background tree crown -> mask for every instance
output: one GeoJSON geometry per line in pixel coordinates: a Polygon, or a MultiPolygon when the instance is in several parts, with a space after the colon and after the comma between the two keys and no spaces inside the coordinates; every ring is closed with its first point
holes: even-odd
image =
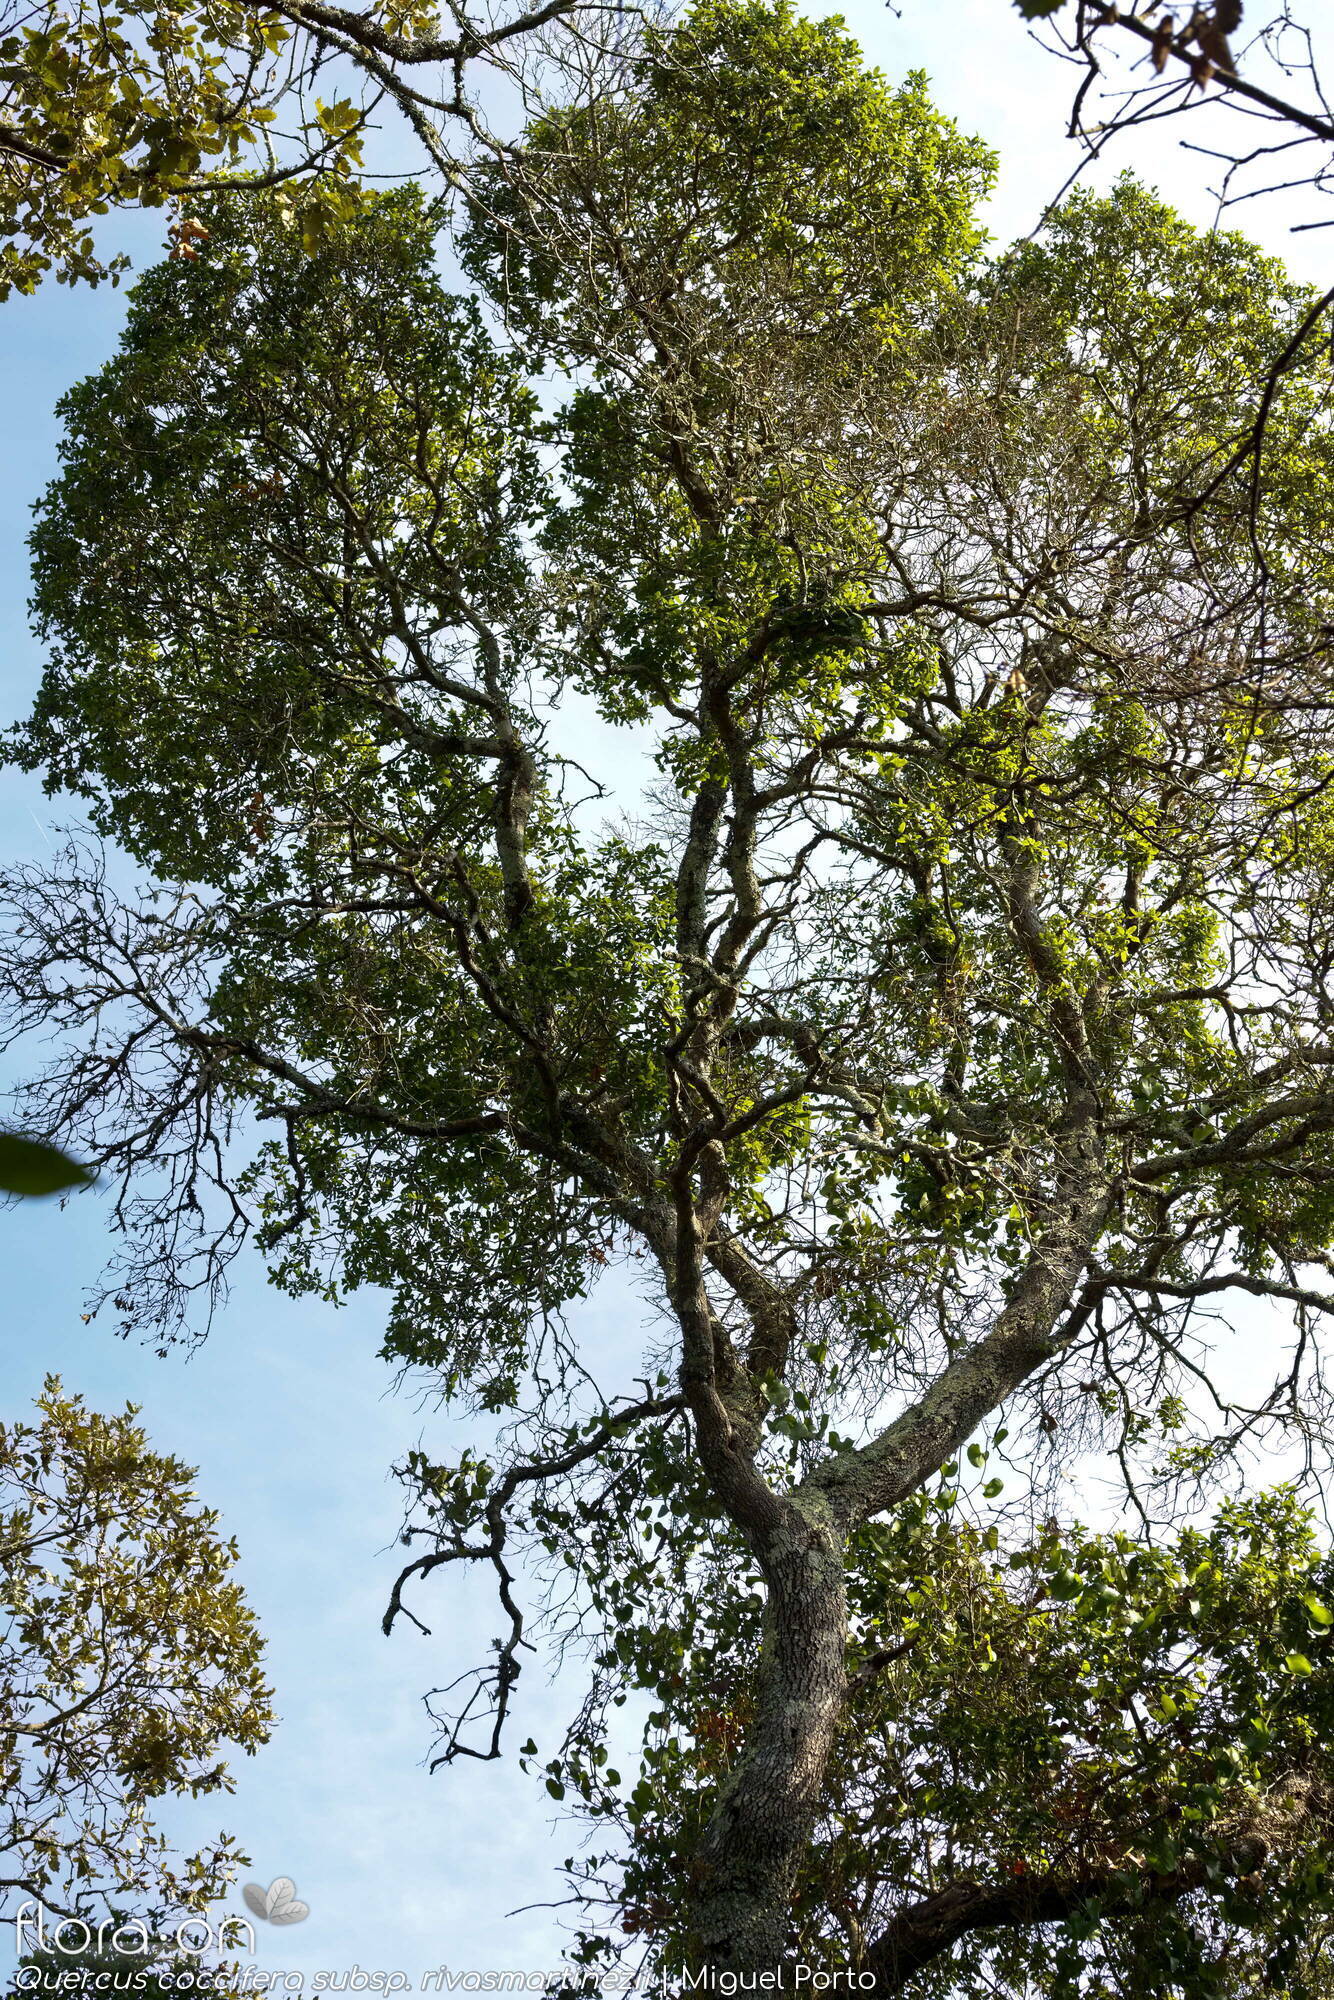
{"type": "Polygon", "coordinates": [[[59,1917],[106,1923],[133,1917],[148,1927],[207,1907],[224,1893],[244,1857],[228,1835],[192,1856],[179,1856],[151,1820],[152,1803],[170,1794],[202,1796],[234,1786],[219,1752],[229,1742],[251,1754],[267,1739],[273,1711],[253,1615],[235,1578],[236,1546],[218,1535],[218,1515],[196,1501],[192,1468],[152,1450],[131,1406],[115,1416],[100,1415],[49,1377],[35,1421],[0,1425],[0,1876],[9,1909],[28,1897],[59,1917]]]}

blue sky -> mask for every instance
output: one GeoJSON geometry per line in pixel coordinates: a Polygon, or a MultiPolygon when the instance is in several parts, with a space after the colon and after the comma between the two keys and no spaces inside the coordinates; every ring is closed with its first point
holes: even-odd
{"type": "MultiPolygon", "coordinates": [[[[252,1855],[258,1880],[290,1874],[312,1910],[307,1923],[260,1939],[260,1963],[301,1969],[400,1968],[413,1977],[443,1961],[457,1968],[553,1965],[559,1952],[556,1914],[506,1912],[560,1895],[552,1864],[571,1851],[578,1831],[553,1821],[552,1803],[509,1763],[469,1764],[428,1777],[429,1730],[418,1697],[482,1654],[496,1625],[485,1581],[450,1571],[423,1608],[435,1635],[381,1638],[378,1624],[395,1562],[397,1492],[387,1469],[419,1437],[442,1456],[464,1429],[398,1395],[378,1359],[381,1306],[367,1296],[338,1312],[272,1294],[255,1264],[244,1266],[227,1309],[203,1350],[162,1360],[80,1320],[81,1301],[107,1253],[102,1211],[96,1196],[0,1213],[0,1272],[6,1304],[0,1354],[0,1415],[19,1416],[49,1369],[103,1408],[135,1400],[156,1443],[200,1466],[199,1489],[242,1544],[245,1580],[266,1632],[282,1722],[270,1747],[240,1769],[236,1797],[181,1811],[182,1831],[229,1826],[252,1855]]],[[[1033,51],[1006,0],[904,0],[900,12],[864,4],[844,10],[870,55],[892,75],[925,67],[941,105],[1002,150],[1002,175],[990,222],[1001,240],[1029,227],[1073,163],[1062,140],[1065,80],[1033,51]]],[[[124,294],[52,287],[0,309],[5,480],[0,485],[0,710],[5,721],[24,710],[40,665],[25,625],[25,536],[31,502],[55,467],[56,397],[113,351],[124,294]]],[[[63,811],[20,774],[0,773],[0,846],[7,861],[40,858],[63,811]]],[[[639,1345],[639,1307],[624,1283],[611,1278],[578,1317],[580,1336],[628,1372],[639,1345]]],[[[1328,283],[1323,237],[1287,235],[1294,213],[1273,206],[1247,223],[1305,275],[1328,283]]],[[[1164,140],[1147,171],[1197,220],[1211,212],[1194,165],[1164,140]]],[[[564,1702],[536,1665],[524,1674],[519,1732],[554,1739],[564,1702]]],[[[113,220],[102,239],[143,265],[159,253],[161,217],[113,220]]]]}

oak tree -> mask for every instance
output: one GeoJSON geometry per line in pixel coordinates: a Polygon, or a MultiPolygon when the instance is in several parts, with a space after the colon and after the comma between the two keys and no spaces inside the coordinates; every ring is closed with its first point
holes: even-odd
{"type": "Polygon", "coordinates": [[[614,30],[616,16],[598,0],[537,0],[530,6],[438,9],[419,0],[378,0],[362,9],[294,0],[198,0],[176,7],[159,0],[131,0],[119,11],[74,0],[4,0],[0,13],[0,294],[31,291],[51,269],[62,282],[116,280],[128,261],[123,253],[104,263],[97,252],[97,221],[115,206],[171,204],[173,256],[196,257],[205,227],[190,209],[200,190],[258,182],[275,189],[312,246],[352,200],[368,132],[405,131],[422,166],[438,172],[442,194],[465,175],[469,156],[503,146],[490,113],[523,79],[543,34],[556,34],[577,48],[600,45],[614,30]]]}
{"type": "Polygon", "coordinates": [[[233,1573],[238,1551],[218,1533],[218,1516],[194,1497],[192,1468],[152,1450],[132,1405],[116,1416],[100,1415],[48,1377],[34,1421],[0,1425],[0,1908],[6,1919],[27,1915],[16,1934],[31,1944],[34,1911],[40,1905],[48,1925],[72,1925],[62,1940],[72,1950],[130,1924],[122,1940],[132,1955],[158,1951],[161,1926],[201,1912],[224,1893],[243,1857],[229,1835],[192,1855],[178,1855],[152,1820],[153,1803],[167,1796],[202,1796],[234,1788],[221,1752],[228,1742],[251,1754],[267,1738],[272,1715],[255,1621],[233,1573]]]}
{"type": "Polygon", "coordinates": [[[1327,1911],[1329,1579],[1292,1497],[1235,1494],[1211,1528],[1185,1530],[1180,1512],[1282,1438],[1323,1464],[1329,1429],[1322,1340],[1334,1243],[1330,431],[1322,370],[1302,359],[1276,385],[1264,487],[1228,451],[1255,373],[1280,353],[1310,296],[1239,237],[1198,235],[1134,184],[1068,204],[1037,241],[986,261],[971,215],[990,162],[925,100],[867,70],[842,30],[754,0],[709,0],[613,72],[582,77],[486,175],[455,243],[482,303],[445,290],[430,206],[410,191],[365,200],[310,258],[265,197],[211,214],[202,254],[146,275],[117,358],[65,400],[65,462],[34,535],[48,673],[13,750],[146,871],[143,893],[121,891],[94,843],[5,879],[10,1032],[60,1027],[67,1039],[24,1097],[33,1135],[65,1138],[107,1181],[126,1249],[106,1295],[125,1326],[167,1341],[219,1296],[229,1259],[252,1234],[287,1290],[387,1289],[386,1353],[500,1422],[494,1450],[407,1463],[410,1550],[386,1623],[421,1617],[433,1574],[476,1562],[494,1570],[505,1627],[476,1681],[440,1712],[440,1761],[502,1754],[545,1576],[548,1632],[590,1646],[590,1693],[565,1745],[519,1753],[615,1837],[578,1895],[615,1910],[579,1947],[757,1976],[811,1956],[860,1968],[879,1990],[1119,1991],[1145,1967],[1189,1993],[1227,1993],[1251,1967],[1310,1995],[1327,1911]],[[612,1262],[643,1302],[614,1380],[594,1383],[570,1310],[612,1262]],[[1127,1490],[1125,1530],[1078,1530],[1061,1474],[1098,1453],[1127,1490]],[[1216,1316],[1241,1300],[1274,1315],[1257,1388],[1216,1316]],[[631,1687],[653,1693],[644,1758],[622,1778],[614,1726],[631,1687]]]}

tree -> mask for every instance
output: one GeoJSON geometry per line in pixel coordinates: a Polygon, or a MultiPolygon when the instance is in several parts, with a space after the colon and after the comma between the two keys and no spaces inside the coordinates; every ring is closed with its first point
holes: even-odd
{"type": "MultiPolygon", "coordinates": [[[[1091,161],[1124,135],[1151,124],[1189,119],[1192,132],[1204,124],[1203,141],[1183,143],[1214,162],[1222,208],[1299,188],[1321,197],[1328,189],[1329,149],[1334,142],[1334,123],[1322,78],[1323,28],[1286,0],[1256,26],[1240,0],[1213,0],[1188,8],[1106,6],[1095,0],[1013,0],[1023,18],[1051,28],[1051,49],[1077,70],[1079,81],[1070,112],[1069,131],[1091,161]]],[[[1298,227],[1328,227],[1323,221],[1308,221],[1298,227]]]]}
{"type": "MultiPolygon", "coordinates": [[[[936,1996],[990,1992],[1077,1995],[1328,1994],[1329,1659],[1322,1655],[1330,1572],[1290,1491],[1224,1506],[1209,1533],[1188,1529],[1159,1547],[1047,1525],[1001,1559],[997,1531],[958,1520],[956,1464],[935,1490],[858,1533],[849,1552],[850,1624],[858,1637],[813,1839],[798,1870],[789,1907],[792,1956],[839,1988],[851,1966],[874,1990],[936,1996]]],[[[586,1913],[582,1957],[602,1966],[620,1927],[680,1969],[679,1919],[696,1846],[753,1717],[761,1605],[716,1566],[704,1606],[683,1591],[665,1619],[662,1590],[647,1604],[620,1592],[617,1664],[659,1700],[646,1737],[646,1770],[628,1809],[603,1812],[617,1845],[580,1862],[571,1883],[586,1913]]],[[[589,1731],[565,1771],[593,1805],[608,1797],[589,1731]]]]}
{"type": "Polygon", "coordinates": [[[261,182],[282,189],[310,244],[346,209],[362,162],[363,137],[382,115],[405,123],[427,164],[455,185],[470,147],[496,148],[471,70],[513,82],[524,46],[557,23],[576,44],[598,40],[605,8],[577,0],[551,0],[473,15],[454,5],[446,32],[434,7],[396,0],[363,9],[305,3],[253,5],[250,0],[201,0],[184,8],[143,0],[117,14],[65,0],[7,0],[0,14],[0,297],[31,290],[52,267],[62,281],[117,279],[126,258],[103,264],[96,255],[95,220],[120,204],[176,205],[173,255],[196,256],[202,227],[188,207],[201,188],[261,182]]]}
{"type": "Polygon", "coordinates": [[[1070,1962],[1108,1982],[1174,1938],[1193,1992],[1218,1992],[1260,1953],[1298,1995],[1323,1923],[1327,1575],[1287,1501],[1241,1500],[1196,1542],[1175,1517],[1277,1434],[1325,1462],[1322,1328],[1334,1226],[1330,1005],[1329,430],[1321,372],[1300,360],[1276,387],[1264,488],[1228,451],[1252,374],[1280,352],[1310,296],[1236,236],[1200,237],[1134,184],[1066,206],[1039,241],[984,264],[970,216],[990,163],[908,84],[892,91],[840,31],[749,0],[714,0],[542,118],[478,191],[458,247],[507,329],[441,287],[434,219],[411,191],[370,200],[310,259],[265,201],[210,213],[206,253],[147,274],[116,359],[65,399],[65,462],[34,537],[50,669],[14,751],[151,872],[142,898],[115,894],[94,847],[7,879],[10,1028],[65,1028],[73,1042],[27,1090],[28,1121],[112,1180],[127,1250],[108,1292],[126,1326],[169,1340],[251,1231],[288,1290],[388,1289],[387,1353],[507,1422],[490,1458],[408,1463],[410,1556],[386,1618],[414,1617],[425,1578],[457,1561],[491,1566],[507,1621],[490,1662],[441,1719],[440,1761],[500,1754],[543,1572],[556,1633],[593,1648],[589,1701],[555,1756],[524,1746],[550,1789],[627,1836],[598,1885],[659,1962],[774,1976],[836,1934],[882,1993],[954,1978],[973,1952],[1004,1990],[1070,1991],[1070,1962]],[[594,1387],[562,1314],[613,1257],[639,1278],[654,1318],[642,1377],[594,1387]],[[1072,1458],[1101,1449],[1129,1486],[1138,1541],[1041,1526],[1072,1458]],[[1213,1308],[1250,1296],[1288,1316],[1269,1391],[1231,1391],[1213,1308]],[[594,774],[569,694],[653,747],[651,792],[627,797],[612,749],[594,774]],[[885,1877],[822,1831],[883,1780],[908,1789],[909,1819],[868,1821],[885,1877]],[[628,1682],[657,1693],[645,1770],[622,1784],[605,1733],[628,1682]],[[256,1120],[279,1134],[231,1165],[256,1120]],[[920,1636],[943,1591],[954,1627],[920,1636]],[[1269,1931],[1244,1942],[1272,1877],[1269,1931]]]}
{"type": "Polygon", "coordinates": [[[242,1856],[229,1836],[189,1857],[177,1856],[149,1818],[153,1801],[171,1794],[199,1796],[234,1787],[218,1750],[229,1740],[251,1754],[267,1737],[272,1714],[253,1617],[232,1574],[237,1548],[217,1535],[217,1515],[196,1503],[191,1468],[152,1451],[132,1405],[119,1416],[98,1415],[48,1377],[35,1422],[0,1425],[0,1790],[0,1911],[32,1920],[35,1905],[72,1927],[58,1941],[67,1968],[79,1946],[119,1944],[143,1966],[148,1943],[158,1953],[160,1926],[200,1912],[225,1892],[242,1856]]]}
{"type": "MultiPolygon", "coordinates": [[[[1182,127],[1181,151],[1205,162],[1221,221],[1238,208],[1277,196],[1304,218],[1288,226],[1296,232],[1329,228],[1322,204],[1329,191],[1334,122],[1323,74],[1329,57],[1321,17],[1286,1],[1255,23],[1239,0],[1214,0],[1187,8],[1105,6],[1098,0],[1015,0],[1022,16],[1038,25],[1046,48],[1077,81],[1069,111],[1068,134],[1080,150],[1072,178],[1148,128],[1182,127]]],[[[1313,298],[1285,344],[1253,382],[1253,397],[1232,440],[1232,451],[1262,476],[1269,407],[1279,380],[1300,358],[1328,345],[1333,288],[1313,298]]]]}

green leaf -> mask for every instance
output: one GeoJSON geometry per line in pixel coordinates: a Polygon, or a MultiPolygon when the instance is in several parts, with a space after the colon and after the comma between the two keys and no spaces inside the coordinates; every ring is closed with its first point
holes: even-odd
{"type": "Polygon", "coordinates": [[[1313,1664],[1306,1655],[1298,1652],[1292,1652],[1285,1656],[1284,1664],[1287,1670],[1294,1675],[1302,1676],[1311,1675],[1314,1671],[1313,1664]]]}
{"type": "Polygon", "coordinates": [[[0,1191],[27,1197],[47,1195],[71,1188],[90,1184],[94,1176],[55,1147],[23,1138],[11,1133],[0,1133],[0,1191]]]}
{"type": "Polygon", "coordinates": [[[1023,17],[1028,20],[1048,18],[1056,13],[1064,3],[1064,0],[1015,0],[1015,4],[1023,17]]]}

